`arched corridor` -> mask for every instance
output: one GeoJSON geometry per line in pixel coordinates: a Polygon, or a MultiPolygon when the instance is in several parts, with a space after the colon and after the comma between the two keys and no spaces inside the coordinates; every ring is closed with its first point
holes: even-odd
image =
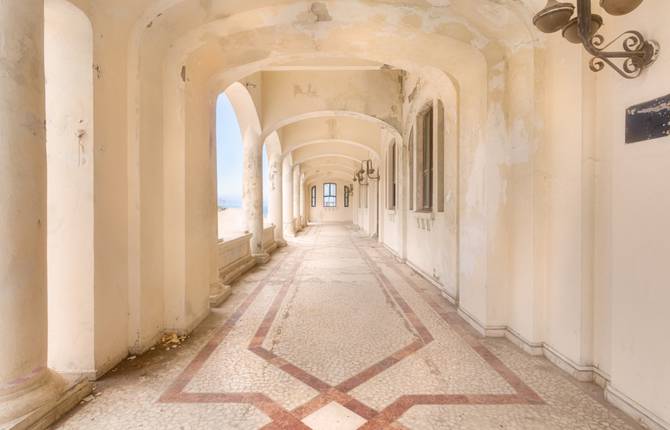
{"type": "Polygon", "coordinates": [[[458,316],[454,307],[444,301],[436,288],[373,241],[346,225],[310,226],[267,264],[240,279],[235,285],[236,294],[206,320],[185,343],[166,352],[161,348],[114,368],[111,375],[99,382],[100,396],[57,424],[56,429],[78,429],[93,425],[106,428],[204,428],[377,429],[497,428],[499,422],[512,429],[639,429],[633,422],[604,403],[588,385],[579,385],[544,358],[529,356],[505,339],[485,339],[458,316]]]}
{"type": "Polygon", "coordinates": [[[7,430],[58,428],[232,428],[547,429],[670,429],[670,312],[670,240],[666,225],[670,215],[670,71],[669,0],[0,0],[0,429],[7,430]]]}

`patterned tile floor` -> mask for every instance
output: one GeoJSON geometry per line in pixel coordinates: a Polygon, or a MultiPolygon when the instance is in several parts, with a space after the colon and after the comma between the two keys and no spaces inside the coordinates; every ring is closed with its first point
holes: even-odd
{"type": "Polygon", "coordinates": [[[361,237],[346,226],[313,226],[272,257],[271,262],[250,272],[234,286],[234,294],[220,309],[216,309],[181,348],[168,351],[160,348],[119,366],[96,384],[100,395],[78,407],[55,426],[60,429],[396,429],[627,429],[639,429],[631,421],[603,402],[596,386],[577,383],[543,358],[529,356],[504,339],[484,339],[477,335],[456,313],[435,288],[372,241],[361,237]]]}

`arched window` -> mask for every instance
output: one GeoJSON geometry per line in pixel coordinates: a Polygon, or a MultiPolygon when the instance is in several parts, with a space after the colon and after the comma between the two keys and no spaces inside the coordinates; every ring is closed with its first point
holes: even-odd
{"type": "Polygon", "coordinates": [[[323,202],[323,207],[337,207],[337,202],[336,198],[337,190],[337,185],[333,183],[324,183],[323,202]]]}
{"type": "Polygon", "coordinates": [[[431,211],[433,206],[433,107],[432,104],[418,116],[417,121],[418,125],[417,150],[417,172],[418,176],[417,181],[417,196],[418,200],[417,205],[417,210],[431,211]]]}
{"type": "Polygon", "coordinates": [[[408,186],[409,196],[409,209],[414,211],[414,174],[415,170],[414,163],[414,129],[412,129],[410,133],[408,145],[409,166],[409,176],[408,174],[409,182],[408,186]]]}
{"type": "Polygon", "coordinates": [[[445,208],[445,143],[445,110],[442,101],[438,101],[437,121],[436,158],[436,168],[437,212],[444,212],[445,208]]]}
{"type": "Polygon", "coordinates": [[[347,208],[350,206],[350,197],[351,189],[348,187],[350,186],[345,186],[344,189],[344,207],[347,208]]]}
{"type": "Polygon", "coordinates": [[[312,186],[311,189],[310,194],[311,192],[311,207],[314,208],[316,207],[317,203],[317,191],[316,186],[312,186]]]}
{"type": "Polygon", "coordinates": [[[386,177],[387,183],[387,209],[392,210],[396,209],[396,188],[397,190],[396,181],[397,177],[396,172],[396,145],[395,140],[389,147],[387,154],[387,173],[386,177]]]}

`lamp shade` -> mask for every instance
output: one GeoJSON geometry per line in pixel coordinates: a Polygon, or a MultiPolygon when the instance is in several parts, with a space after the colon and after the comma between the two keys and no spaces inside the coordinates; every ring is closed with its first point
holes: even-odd
{"type": "Polygon", "coordinates": [[[603,9],[609,14],[614,15],[624,15],[631,12],[635,9],[641,4],[643,0],[600,0],[600,4],[603,9]]]}
{"type": "Polygon", "coordinates": [[[547,33],[553,33],[563,28],[569,21],[574,12],[575,8],[573,4],[569,3],[558,2],[557,0],[548,0],[546,7],[536,14],[533,20],[534,25],[541,31],[547,33]]]}
{"type": "MultiPolygon", "coordinates": [[[[563,30],[563,37],[572,43],[578,44],[583,43],[579,33],[579,25],[578,18],[572,18],[563,30]]],[[[591,16],[591,31],[588,37],[591,38],[599,31],[603,24],[603,20],[601,16],[595,14],[591,16]]]]}

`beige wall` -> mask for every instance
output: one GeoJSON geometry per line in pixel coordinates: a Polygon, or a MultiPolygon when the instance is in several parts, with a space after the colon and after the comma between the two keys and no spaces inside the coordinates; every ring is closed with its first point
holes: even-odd
{"type": "Polygon", "coordinates": [[[670,197],[666,185],[670,171],[670,137],[628,145],[624,144],[624,115],[627,107],[670,93],[670,57],[666,54],[670,41],[670,29],[664,21],[670,11],[668,4],[662,0],[649,0],[625,19],[612,21],[604,33],[610,38],[630,28],[643,29],[645,35],[660,42],[663,50],[657,62],[640,78],[632,82],[623,80],[611,72],[601,72],[596,83],[596,134],[598,153],[596,171],[596,212],[595,287],[597,299],[594,308],[596,320],[604,323],[596,325],[596,343],[598,360],[611,369],[611,394],[619,393],[637,402],[667,423],[670,423],[670,371],[667,358],[670,354],[670,344],[664,341],[670,322],[666,304],[670,301],[668,261],[670,253],[666,224],[670,216],[670,197]]]}
{"type": "Polygon", "coordinates": [[[344,187],[351,184],[341,179],[329,179],[326,175],[323,179],[317,182],[311,182],[307,183],[305,195],[306,204],[308,211],[309,222],[320,223],[328,223],[332,222],[341,223],[349,223],[353,222],[353,213],[352,204],[355,196],[351,195],[349,208],[344,208],[344,187]],[[335,183],[337,187],[337,206],[333,208],[323,206],[323,183],[335,183]],[[316,207],[311,207],[311,190],[312,186],[316,186],[316,207]]]}

